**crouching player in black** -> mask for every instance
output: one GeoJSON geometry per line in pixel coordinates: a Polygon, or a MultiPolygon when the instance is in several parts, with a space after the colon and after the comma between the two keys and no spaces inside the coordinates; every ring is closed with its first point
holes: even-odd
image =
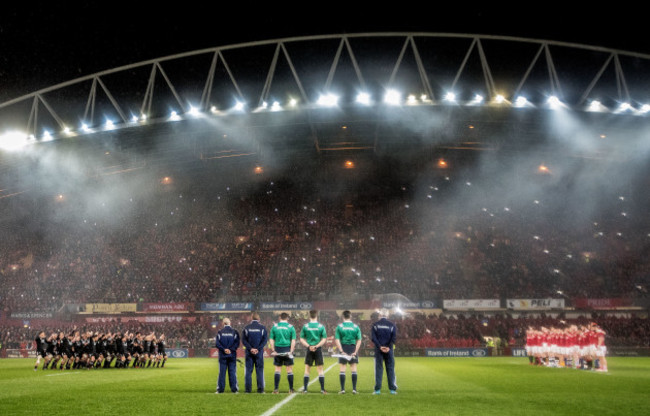
{"type": "Polygon", "coordinates": [[[165,363],[167,359],[167,355],[165,351],[165,345],[166,345],[164,332],[163,334],[161,334],[157,341],[157,356],[156,367],[160,366],[161,368],[164,367],[165,363]]]}
{"type": "Polygon", "coordinates": [[[61,363],[59,369],[62,370],[66,369],[70,359],[71,359],[71,355],[72,343],[70,337],[66,336],[64,332],[61,331],[59,334],[59,354],[61,358],[61,363]]]}
{"type": "Polygon", "coordinates": [[[37,358],[34,368],[35,372],[37,370],[40,363],[43,358],[44,362],[43,369],[45,369],[51,360],[51,356],[48,356],[47,350],[48,346],[48,340],[46,336],[44,331],[41,331],[35,339],[37,358]]]}
{"type": "Polygon", "coordinates": [[[126,333],[124,334],[118,334],[116,338],[116,361],[115,368],[127,368],[131,359],[131,356],[129,350],[128,337],[126,333]]]}

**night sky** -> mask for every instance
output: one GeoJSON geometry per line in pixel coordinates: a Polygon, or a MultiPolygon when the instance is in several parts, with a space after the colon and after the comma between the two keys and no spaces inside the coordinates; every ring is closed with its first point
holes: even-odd
{"type": "Polygon", "coordinates": [[[61,82],[110,68],[177,53],[235,43],[305,35],[398,31],[487,34],[513,36],[581,43],[639,52],[650,53],[642,13],[626,10],[565,10],[550,3],[527,3],[517,8],[462,5],[453,7],[434,3],[434,9],[425,11],[422,2],[397,2],[389,8],[378,2],[372,9],[349,8],[353,2],[321,2],[303,3],[299,8],[290,8],[283,2],[266,2],[263,6],[251,1],[235,6],[222,2],[125,2],[120,0],[109,2],[90,1],[86,2],[27,2],[23,5],[3,5],[0,14],[0,102],[61,82]]]}

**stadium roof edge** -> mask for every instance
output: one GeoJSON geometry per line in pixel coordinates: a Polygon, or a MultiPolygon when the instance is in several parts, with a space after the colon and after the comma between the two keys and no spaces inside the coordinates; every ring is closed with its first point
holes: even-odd
{"type": "Polygon", "coordinates": [[[99,77],[157,63],[209,53],[243,48],[294,42],[371,37],[377,38],[384,37],[403,37],[407,38],[420,37],[430,37],[468,39],[491,40],[530,43],[536,44],[580,49],[626,56],[650,60],[650,55],[636,52],[584,44],[513,36],[426,32],[367,32],[363,33],[355,33],[320,35],[288,37],[240,43],[206,48],[155,58],[113,68],[80,77],[60,83],[11,99],[0,104],[0,109],[40,95],[99,77]]]}

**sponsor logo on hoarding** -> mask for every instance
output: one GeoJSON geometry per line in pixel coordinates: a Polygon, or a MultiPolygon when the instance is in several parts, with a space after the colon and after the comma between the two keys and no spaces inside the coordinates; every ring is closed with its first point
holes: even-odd
{"type": "Polygon", "coordinates": [[[487,348],[427,348],[425,355],[429,357],[485,357],[489,354],[487,348]]]}
{"type": "Polygon", "coordinates": [[[187,349],[171,349],[169,350],[168,351],[168,355],[169,357],[178,358],[187,358],[189,357],[189,353],[187,349]]]}

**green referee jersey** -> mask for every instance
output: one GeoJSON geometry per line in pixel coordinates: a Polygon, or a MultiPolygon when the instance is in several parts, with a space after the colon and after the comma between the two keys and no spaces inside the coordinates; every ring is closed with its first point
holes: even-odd
{"type": "Polygon", "coordinates": [[[355,323],[346,321],[341,323],[336,327],[335,336],[336,339],[340,340],[342,345],[354,345],[357,341],[361,339],[361,330],[355,323]]]}
{"type": "Polygon", "coordinates": [[[310,346],[317,345],[323,339],[327,337],[325,327],[321,323],[315,322],[309,322],[304,325],[301,330],[300,337],[306,341],[310,346]]]}
{"type": "Polygon", "coordinates": [[[282,322],[282,321],[275,324],[271,329],[269,334],[269,338],[273,340],[276,347],[288,347],[291,345],[291,341],[296,338],[296,333],[295,329],[292,325],[287,322],[282,322]]]}

